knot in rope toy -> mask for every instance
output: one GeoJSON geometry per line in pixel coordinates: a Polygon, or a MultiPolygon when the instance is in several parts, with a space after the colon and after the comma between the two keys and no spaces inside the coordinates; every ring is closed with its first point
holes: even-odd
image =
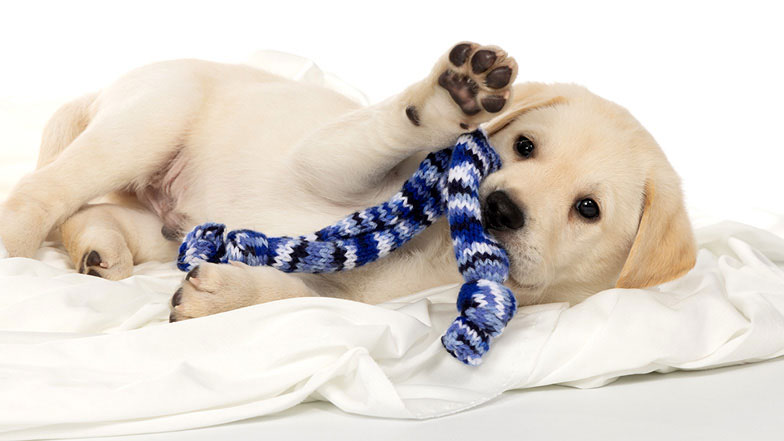
{"type": "Polygon", "coordinates": [[[178,266],[183,271],[189,271],[203,262],[224,263],[239,261],[251,265],[265,265],[287,272],[322,273],[346,270],[374,261],[391,253],[429,226],[446,212],[458,267],[465,281],[459,292],[457,307],[459,315],[440,339],[448,352],[463,363],[477,366],[488,349],[493,339],[499,336],[516,311],[516,300],[510,289],[502,284],[508,279],[509,265],[507,254],[483,228],[478,190],[483,179],[501,167],[500,158],[490,145],[482,129],[459,136],[455,146],[429,154],[399,191],[386,202],[354,213],[312,234],[294,237],[269,237],[253,230],[234,230],[225,235],[225,226],[217,223],[205,223],[194,228],[186,237],[180,248],[178,266]]]}

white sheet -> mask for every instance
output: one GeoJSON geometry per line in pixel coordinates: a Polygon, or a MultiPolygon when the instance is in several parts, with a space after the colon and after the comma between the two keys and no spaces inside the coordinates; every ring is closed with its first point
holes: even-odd
{"type": "Polygon", "coordinates": [[[679,369],[701,369],[773,358],[784,352],[784,238],[733,222],[699,230],[701,249],[696,268],[685,277],[650,290],[607,290],[574,307],[554,304],[522,308],[479,369],[462,365],[443,351],[438,338],[455,314],[456,287],[444,287],[380,307],[336,299],[318,298],[289,299],[175,324],[166,323],[168,300],[180,277],[172,264],[144,264],[132,278],[117,283],[73,273],[62,250],[44,247],[37,257],[44,261],[14,258],[0,260],[0,391],[0,440],[140,433],[200,427],[281,411],[305,400],[324,398],[347,412],[384,417],[425,418],[448,414],[480,404],[506,390],[556,384],[590,387],[602,385],[622,375],[679,369]]]}
{"type": "Polygon", "coordinates": [[[338,434],[340,441],[395,440],[414,438],[418,440],[478,439],[489,440],[508,440],[515,434],[527,441],[573,440],[588,441],[660,441],[664,440],[757,441],[781,441],[784,425],[781,416],[784,411],[784,384],[781,380],[784,369],[784,356],[764,362],[700,371],[679,371],[663,375],[655,373],[623,377],[607,387],[586,390],[559,386],[550,386],[506,392],[497,398],[473,409],[450,416],[431,420],[409,420],[370,418],[343,412],[326,402],[304,403],[281,413],[205,428],[154,434],[91,438],[82,438],[83,441],[257,441],[264,439],[295,441],[308,441],[325,438],[324,434],[338,434]]]}
{"type": "MultiPolygon", "coordinates": [[[[591,387],[603,385],[622,375],[679,369],[700,369],[772,358],[784,353],[784,240],[773,234],[739,224],[725,223],[698,230],[701,251],[696,269],[682,279],[648,290],[607,290],[572,308],[557,304],[522,308],[479,369],[463,366],[444,353],[438,339],[455,314],[456,287],[444,287],[379,307],[333,299],[291,299],[186,322],[167,324],[168,301],[183,275],[171,264],[148,263],[135,268],[135,276],[118,283],[74,273],[63,250],[50,246],[40,249],[36,259],[0,259],[0,440],[141,433],[201,427],[277,412],[307,400],[327,400],[346,411],[359,414],[403,418],[426,418],[447,414],[481,404],[506,390],[553,384],[591,387]]],[[[346,87],[302,59],[267,54],[255,57],[256,62],[278,65],[280,73],[307,81],[319,81],[339,89],[346,87]]],[[[12,162],[3,157],[3,171],[29,170],[29,157],[12,162]]],[[[3,172],[0,192],[18,178],[3,172]]],[[[766,225],[784,225],[782,217],[768,216],[766,225]]]]}

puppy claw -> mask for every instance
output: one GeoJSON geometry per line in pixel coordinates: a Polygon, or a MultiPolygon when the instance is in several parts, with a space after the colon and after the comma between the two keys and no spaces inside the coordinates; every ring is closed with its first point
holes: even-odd
{"type": "Polygon", "coordinates": [[[101,251],[94,249],[90,249],[97,246],[93,243],[89,249],[83,254],[79,264],[78,272],[87,275],[103,278],[110,280],[118,280],[131,276],[133,269],[133,258],[129,250],[122,243],[122,248],[114,249],[110,248],[113,244],[100,244],[101,251]]]}
{"type": "Polygon", "coordinates": [[[174,294],[171,300],[171,305],[173,308],[179,305],[182,301],[183,288],[181,286],[174,294]]]}
{"type": "Polygon", "coordinates": [[[198,278],[199,273],[200,269],[200,266],[196,266],[186,274],[185,280],[187,281],[193,278],[198,278]]]}

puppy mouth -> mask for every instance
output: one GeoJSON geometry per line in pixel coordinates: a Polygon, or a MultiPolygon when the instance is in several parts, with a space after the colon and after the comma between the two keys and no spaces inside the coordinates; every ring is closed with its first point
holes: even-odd
{"type": "Polygon", "coordinates": [[[513,253],[507,250],[506,252],[509,263],[508,281],[511,288],[516,289],[530,293],[537,293],[542,291],[545,287],[547,283],[543,278],[539,277],[538,265],[535,258],[536,252],[531,250],[524,254],[513,253]]]}
{"type": "Polygon", "coordinates": [[[518,288],[522,290],[529,291],[539,291],[543,287],[543,283],[524,283],[517,280],[511,272],[510,273],[508,279],[512,284],[514,288],[518,288]]]}

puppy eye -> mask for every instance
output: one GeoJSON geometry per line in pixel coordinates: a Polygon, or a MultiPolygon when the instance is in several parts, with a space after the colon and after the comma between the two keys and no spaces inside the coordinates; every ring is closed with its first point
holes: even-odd
{"type": "Polygon", "coordinates": [[[592,199],[588,198],[581,200],[577,202],[575,208],[581,216],[587,219],[594,219],[599,216],[600,212],[598,204],[592,199]]]}
{"type": "Polygon", "coordinates": [[[535,148],[534,144],[531,140],[526,137],[521,135],[515,142],[514,147],[515,151],[522,157],[527,159],[527,158],[531,157],[535,148]]]}

